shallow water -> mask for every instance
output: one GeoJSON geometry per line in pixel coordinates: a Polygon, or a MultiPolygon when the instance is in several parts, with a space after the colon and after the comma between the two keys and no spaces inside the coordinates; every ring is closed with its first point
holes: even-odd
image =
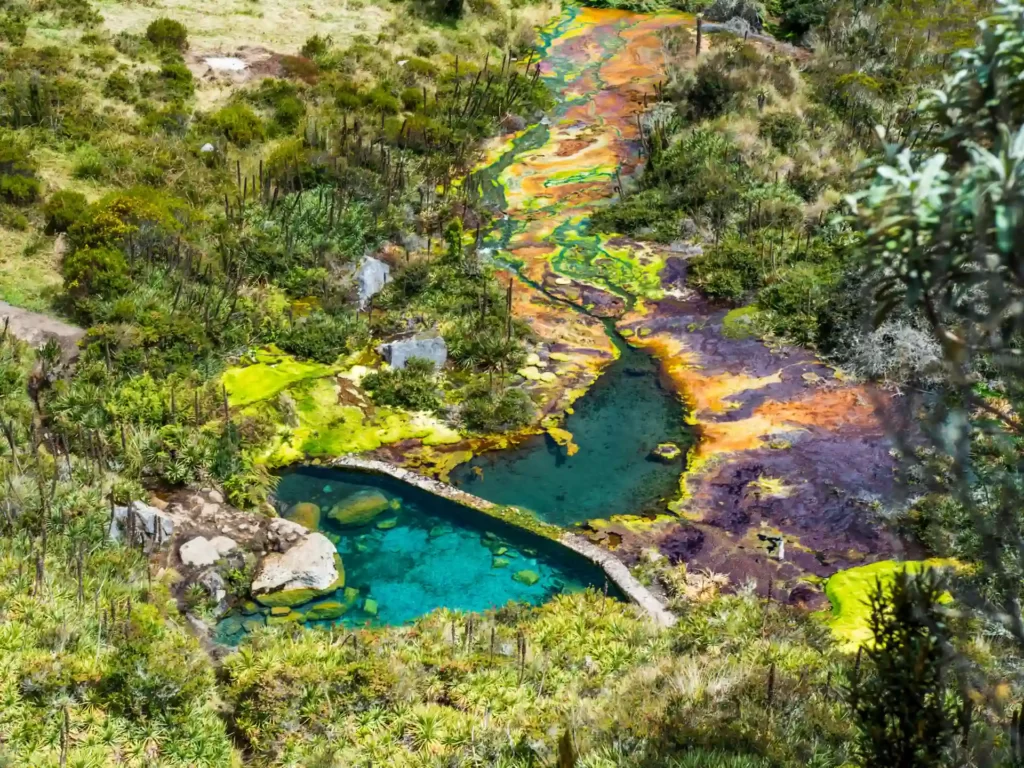
{"type": "MultiPolygon", "coordinates": [[[[481,611],[514,601],[538,605],[561,592],[576,592],[591,586],[605,588],[605,572],[571,550],[391,478],[355,472],[306,467],[283,474],[277,490],[277,506],[283,515],[298,502],[315,502],[322,510],[320,529],[335,542],[346,572],[346,588],[356,588],[359,594],[347,599],[344,589],[297,609],[302,614],[318,602],[329,600],[352,603],[345,614],[336,621],[305,622],[316,625],[400,625],[440,607],[466,611],[481,611]],[[327,516],[331,507],[355,493],[370,489],[380,490],[398,508],[385,510],[366,526],[344,528],[327,516]],[[538,578],[532,585],[513,577],[521,572],[532,572],[538,578]],[[376,611],[367,611],[367,599],[376,603],[376,611]]],[[[223,642],[236,642],[246,633],[267,621],[262,611],[246,615],[239,612],[220,621],[219,636],[223,642]]]]}
{"type": "Polygon", "coordinates": [[[580,449],[570,457],[567,447],[559,446],[547,434],[531,438],[515,450],[484,453],[451,474],[453,482],[469,492],[495,502],[529,508],[545,521],[563,526],[616,514],[640,514],[664,509],[664,501],[676,494],[683,465],[683,457],[667,463],[650,459],[650,453],[660,442],[675,442],[685,453],[693,437],[683,422],[683,406],[673,392],[660,384],[657,363],[647,354],[622,343],[621,355],[575,405],[575,411],[564,422],[580,449]]]}

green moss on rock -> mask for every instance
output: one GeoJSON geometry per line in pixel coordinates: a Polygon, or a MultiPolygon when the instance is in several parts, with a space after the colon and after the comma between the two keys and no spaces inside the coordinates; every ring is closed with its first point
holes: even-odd
{"type": "Polygon", "coordinates": [[[316,530],[319,526],[321,515],[321,511],[319,506],[313,503],[307,502],[300,502],[291,507],[286,514],[287,519],[300,524],[310,530],[316,530]]]}
{"type": "Polygon", "coordinates": [[[349,607],[347,604],[334,600],[328,600],[311,605],[304,613],[306,621],[332,620],[339,618],[346,613],[349,607]]]}
{"type": "Polygon", "coordinates": [[[517,581],[531,587],[539,581],[540,577],[535,571],[529,570],[522,570],[514,574],[512,578],[517,581]]]}
{"type": "Polygon", "coordinates": [[[344,526],[359,526],[369,524],[380,514],[390,508],[388,499],[381,491],[374,489],[368,489],[353,494],[332,507],[329,513],[329,517],[344,526]]]}

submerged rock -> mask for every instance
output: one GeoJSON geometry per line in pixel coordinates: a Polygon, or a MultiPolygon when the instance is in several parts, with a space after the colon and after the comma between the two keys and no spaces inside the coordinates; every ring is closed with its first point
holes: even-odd
{"type": "Polygon", "coordinates": [[[535,584],[540,580],[540,576],[535,571],[529,570],[523,570],[514,574],[512,578],[517,581],[526,585],[531,586],[535,584]]]}
{"type": "Polygon", "coordinates": [[[300,502],[291,507],[286,514],[287,519],[300,524],[310,530],[316,530],[319,526],[321,515],[321,510],[319,506],[310,502],[300,502]]]}
{"type": "Polygon", "coordinates": [[[504,557],[497,556],[493,558],[492,563],[492,568],[498,569],[507,567],[510,563],[509,559],[504,557]]]}
{"type": "Polygon", "coordinates": [[[334,505],[329,513],[329,517],[344,526],[359,526],[368,524],[381,513],[390,508],[390,503],[388,499],[381,491],[374,489],[367,489],[355,493],[334,505]]]}
{"type": "Polygon", "coordinates": [[[363,610],[368,614],[376,616],[378,612],[378,605],[377,601],[371,598],[367,598],[364,602],[363,610]]]}
{"type": "Polygon", "coordinates": [[[390,518],[392,519],[382,520],[376,524],[376,528],[380,530],[389,530],[394,528],[397,526],[398,522],[397,518],[390,518]]]}
{"type": "Polygon", "coordinates": [[[329,600],[314,604],[305,611],[304,616],[307,621],[333,620],[341,617],[348,609],[349,605],[335,600],[329,600]]]}
{"type": "Polygon", "coordinates": [[[277,552],[266,555],[259,565],[251,590],[257,601],[266,606],[292,606],[299,605],[344,586],[345,575],[342,561],[329,539],[318,533],[312,533],[282,553],[277,552]]]}
{"type": "Polygon", "coordinates": [[[653,459],[665,462],[670,462],[676,460],[681,456],[682,452],[681,448],[674,443],[669,442],[661,443],[649,454],[653,459]]]}

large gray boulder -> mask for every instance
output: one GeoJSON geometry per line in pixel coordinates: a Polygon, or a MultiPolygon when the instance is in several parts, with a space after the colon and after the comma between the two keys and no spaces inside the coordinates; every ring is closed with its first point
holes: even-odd
{"type": "Polygon", "coordinates": [[[717,0],[703,13],[703,18],[710,22],[726,23],[735,18],[745,21],[752,32],[759,33],[763,30],[763,25],[760,5],[750,0],[717,0]]]}
{"type": "Polygon", "coordinates": [[[382,290],[390,278],[390,267],[384,262],[373,257],[367,256],[359,264],[356,274],[356,282],[358,299],[360,308],[366,308],[371,298],[382,290]]]}
{"type": "Polygon", "coordinates": [[[34,347],[39,347],[54,338],[60,346],[63,360],[69,360],[76,358],[79,352],[78,343],[85,335],[85,330],[43,314],[16,307],[0,300],[0,327],[5,328],[8,333],[34,347]]]}
{"type": "Polygon", "coordinates": [[[427,336],[394,341],[380,345],[377,351],[393,368],[399,369],[404,368],[409,359],[415,357],[430,360],[438,370],[447,362],[447,348],[444,339],[439,336],[427,336]]]}
{"type": "Polygon", "coordinates": [[[260,563],[251,586],[251,592],[261,604],[269,606],[295,606],[344,586],[344,572],[341,561],[331,541],[319,532],[307,532],[302,526],[295,526],[302,530],[303,536],[284,552],[273,552],[266,555],[260,563]]]}
{"type": "Polygon", "coordinates": [[[171,516],[152,506],[140,501],[133,501],[127,506],[115,506],[107,536],[114,541],[127,541],[133,545],[141,545],[145,552],[152,552],[170,538],[174,531],[175,523],[171,516]]]}

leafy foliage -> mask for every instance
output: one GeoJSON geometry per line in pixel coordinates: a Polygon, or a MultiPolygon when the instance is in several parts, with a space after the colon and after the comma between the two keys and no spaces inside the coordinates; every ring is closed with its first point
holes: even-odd
{"type": "Polygon", "coordinates": [[[146,29],[146,37],[156,48],[164,48],[180,52],[188,49],[188,41],[187,30],[184,25],[177,21],[166,17],[161,17],[151,22],[146,29]]]}

